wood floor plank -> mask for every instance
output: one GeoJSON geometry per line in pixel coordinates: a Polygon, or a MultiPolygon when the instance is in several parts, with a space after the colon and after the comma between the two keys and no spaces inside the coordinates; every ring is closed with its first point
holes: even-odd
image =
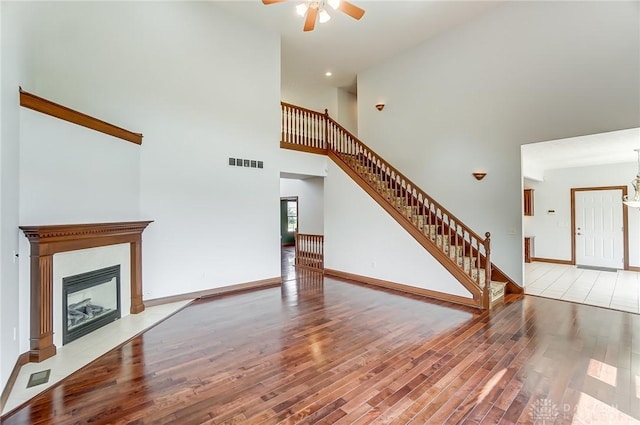
{"type": "Polygon", "coordinates": [[[531,296],[512,297],[492,311],[483,311],[324,277],[317,273],[295,270],[286,250],[283,259],[283,287],[200,300],[132,340],[115,349],[1,418],[3,425],[42,424],[237,424],[338,424],[528,424],[549,414],[546,424],[600,423],[606,419],[640,425],[640,320],[638,315],[531,296]]]}

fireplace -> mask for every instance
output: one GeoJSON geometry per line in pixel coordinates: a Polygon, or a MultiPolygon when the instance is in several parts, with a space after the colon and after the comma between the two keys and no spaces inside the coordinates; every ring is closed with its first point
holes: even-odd
{"type": "Polygon", "coordinates": [[[63,345],[81,337],[120,318],[121,314],[120,289],[120,264],[106,268],[63,278],[63,306],[62,310],[63,336],[63,345]]]}
{"type": "MultiPolygon", "coordinates": [[[[152,221],[130,221],[128,222],[25,226],[19,226],[29,241],[31,250],[30,259],[30,341],[29,362],[40,362],[56,354],[56,347],[54,340],[54,305],[53,300],[56,294],[62,295],[62,291],[53,292],[53,258],[55,254],[119,244],[129,244],[130,284],[130,303],[129,312],[136,315],[145,309],[142,297],[142,232],[152,221]]],[[[55,316],[61,318],[60,313],[55,316]]]]}

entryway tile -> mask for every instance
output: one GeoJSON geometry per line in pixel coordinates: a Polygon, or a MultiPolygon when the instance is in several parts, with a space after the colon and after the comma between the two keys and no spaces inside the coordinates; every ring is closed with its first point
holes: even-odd
{"type": "Polygon", "coordinates": [[[614,272],[582,269],[578,269],[576,266],[535,262],[525,264],[525,282],[527,282],[525,293],[535,295],[619,310],[640,314],[640,273],[629,271],[620,271],[614,272]]]}

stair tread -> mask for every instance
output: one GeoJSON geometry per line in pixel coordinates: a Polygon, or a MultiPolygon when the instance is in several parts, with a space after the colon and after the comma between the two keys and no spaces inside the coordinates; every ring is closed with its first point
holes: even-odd
{"type": "Polygon", "coordinates": [[[490,297],[493,301],[500,298],[504,297],[505,293],[504,292],[506,284],[507,283],[503,282],[491,281],[489,287],[490,285],[490,297]],[[495,295],[499,295],[499,296],[494,298],[495,295]]]}

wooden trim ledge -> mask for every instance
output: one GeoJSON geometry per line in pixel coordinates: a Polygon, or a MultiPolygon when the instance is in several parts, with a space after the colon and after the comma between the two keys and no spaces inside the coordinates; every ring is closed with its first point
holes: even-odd
{"type": "Polygon", "coordinates": [[[328,150],[326,149],[307,146],[300,144],[285,142],[280,141],[280,148],[299,151],[301,152],[310,153],[314,154],[327,155],[328,150]]]}
{"type": "Polygon", "coordinates": [[[365,276],[332,269],[324,268],[325,276],[329,276],[344,279],[397,291],[439,300],[467,306],[475,308],[479,308],[478,304],[473,299],[426,289],[398,283],[378,279],[365,276]]]}
{"type": "Polygon", "coordinates": [[[280,286],[282,285],[282,278],[279,277],[267,279],[231,285],[222,287],[199,291],[148,300],[144,300],[145,306],[150,307],[174,302],[228,295],[248,291],[265,289],[280,286]]]}
{"type": "Polygon", "coordinates": [[[90,129],[118,138],[140,145],[142,144],[143,134],[133,132],[114,125],[93,117],[61,105],[27,92],[19,88],[20,96],[20,106],[28,108],[90,129]]]}

